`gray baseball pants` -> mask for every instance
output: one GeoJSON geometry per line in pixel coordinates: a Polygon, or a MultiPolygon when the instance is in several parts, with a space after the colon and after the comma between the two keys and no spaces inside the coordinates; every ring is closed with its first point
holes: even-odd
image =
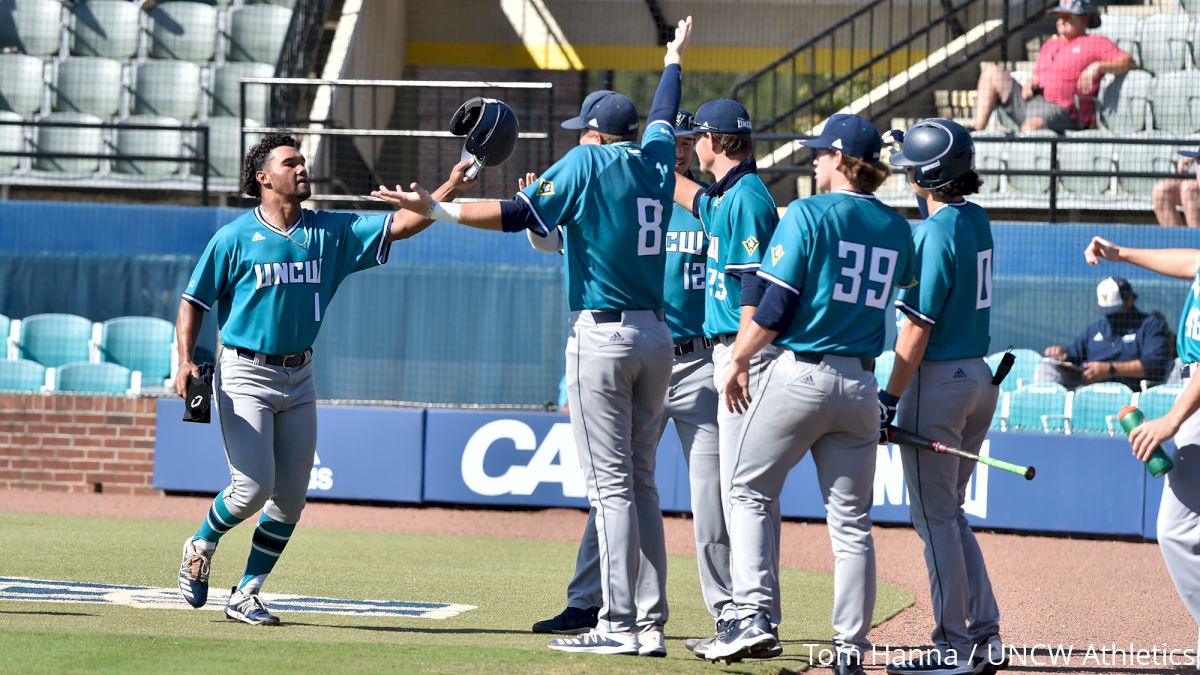
{"type": "Polygon", "coordinates": [[[581,467],[584,472],[591,507],[594,511],[599,557],[602,602],[597,629],[608,632],[621,632],[666,624],[667,619],[665,538],[654,473],[657,445],[662,427],[664,400],[671,377],[673,353],[671,335],[658,313],[644,310],[620,312],[620,322],[597,323],[595,311],[573,312],[566,352],[567,376],[571,423],[581,467]]]}
{"type": "Polygon", "coordinates": [[[243,358],[234,349],[226,348],[221,351],[215,377],[215,393],[218,405],[218,416],[231,475],[231,485],[225,492],[225,504],[234,516],[245,520],[261,510],[274,521],[290,524],[298,523],[304,507],[315,453],[317,426],[315,381],[310,360],[296,369],[266,365],[243,358]]]}
{"type": "Polygon", "coordinates": [[[1186,420],[1175,437],[1176,451],[1172,456],[1174,468],[1164,477],[1166,481],[1160,503],[1157,519],[1157,537],[1166,566],[1181,599],[1195,620],[1200,624],[1200,411],[1186,420]]]}
{"type": "Polygon", "coordinates": [[[870,649],[868,638],[876,592],[876,567],[870,515],[877,450],[879,413],[875,378],[858,357],[825,356],[816,365],[799,360],[794,353],[787,350],[767,367],[757,394],[747,411],[743,434],[738,445],[732,477],[730,531],[735,604],[740,619],[775,607],[779,574],[777,514],[779,498],[790,469],[811,449],[826,509],[828,527],[835,559],[833,625],[835,645],[870,649]]]}
{"type": "MultiPolygon", "coordinates": [[[[977,462],[909,447],[900,447],[913,525],[923,542],[934,616],[933,643],[943,654],[955,649],[959,663],[969,662],[975,645],[999,633],[999,612],[982,554],[963,510],[967,486],[977,462]]],[[[994,414],[999,388],[991,384],[992,371],[982,358],[922,363],[898,404],[896,426],[967,451],[979,453],[994,414]]]]}
{"type": "MultiPolygon", "coordinates": [[[[715,618],[730,598],[729,565],[729,544],[721,492],[717,422],[717,395],[713,380],[712,350],[704,350],[676,357],[666,398],[663,432],[668,419],[674,420],[688,468],[694,531],[702,596],[711,615],[715,618]]],[[[601,606],[600,570],[595,520],[595,509],[591,509],[578,552],[575,573],[568,587],[568,606],[584,609],[601,606]]]]}

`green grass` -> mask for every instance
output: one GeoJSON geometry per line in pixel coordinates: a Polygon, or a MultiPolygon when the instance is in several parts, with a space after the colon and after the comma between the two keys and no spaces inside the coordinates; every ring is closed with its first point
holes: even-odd
{"type": "MultiPolygon", "coordinates": [[[[290,673],[342,671],[442,672],[465,671],[570,673],[600,669],[606,672],[695,672],[715,669],[690,655],[682,645],[683,638],[710,635],[713,623],[701,604],[694,558],[672,555],[669,570],[670,621],[667,626],[669,658],[645,659],[559,654],[546,649],[547,638],[527,632],[531,623],[561,611],[575,556],[574,545],[502,539],[374,533],[300,527],[265,590],[332,597],[443,602],[475,605],[479,608],[446,620],[337,616],[282,611],[283,626],[252,627],[227,621],[222,613],[187,609],[169,610],[83,604],[0,602],[0,672],[113,672],[284,671],[290,673]]],[[[0,575],[173,587],[183,538],[193,531],[190,524],[178,522],[0,514],[0,575]]],[[[784,656],[774,660],[745,662],[735,667],[742,672],[786,672],[806,669],[807,644],[829,642],[832,587],[830,575],[784,569],[784,656]]],[[[252,528],[243,525],[223,540],[213,564],[213,588],[232,586],[241,574],[252,528]]],[[[907,591],[880,584],[875,614],[878,623],[914,601],[907,591]]]]}

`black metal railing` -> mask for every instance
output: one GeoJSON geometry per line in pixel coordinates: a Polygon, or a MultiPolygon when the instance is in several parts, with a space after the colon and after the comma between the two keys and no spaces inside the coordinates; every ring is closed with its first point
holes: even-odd
{"type": "MultiPolygon", "coordinates": [[[[306,78],[313,74],[320,47],[325,22],[334,0],[296,0],[291,20],[279,57],[274,75],[279,78],[306,78]]],[[[269,123],[290,121],[297,118],[308,90],[302,87],[280,86],[272,89],[269,123]]]]}

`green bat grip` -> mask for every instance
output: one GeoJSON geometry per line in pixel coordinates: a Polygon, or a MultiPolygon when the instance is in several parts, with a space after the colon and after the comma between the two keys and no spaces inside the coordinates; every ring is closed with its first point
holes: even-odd
{"type": "Polygon", "coordinates": [[[989,466],[1014,473],[1022,476],[1027,480],[1032,480],[1036,473],[1035,467],[1025,467],[991,457],[979,456],[978,461],[989,466]]]}

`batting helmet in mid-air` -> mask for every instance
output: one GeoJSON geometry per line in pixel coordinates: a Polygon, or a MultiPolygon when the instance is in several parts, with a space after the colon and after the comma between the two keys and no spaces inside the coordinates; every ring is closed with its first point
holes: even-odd
{"type": "Polygon", "coordinates": [[[893,154],[890,161],[893,165],[913,168],[912,178],[919,187],[926,189],[935,189],[943,186],[974,170],[974,144],[969,132],[961,125],[951,120],[939,118],[921,121],[904,134],[901,151],[893,154]]]}
{"type": "Polygon", "coordinates": [[[505,103],[495,99],[476,97],[464,103],[453,116],[450,125],[450,131],[455,135],[467,137],[461,155],[462,160],[472,159],[475,163],[468,172],[468,177],[473,179],[484,166],[492,167],[502,164],[512,155],[518,139],[519,127],[516,113],[505,103]]]}

